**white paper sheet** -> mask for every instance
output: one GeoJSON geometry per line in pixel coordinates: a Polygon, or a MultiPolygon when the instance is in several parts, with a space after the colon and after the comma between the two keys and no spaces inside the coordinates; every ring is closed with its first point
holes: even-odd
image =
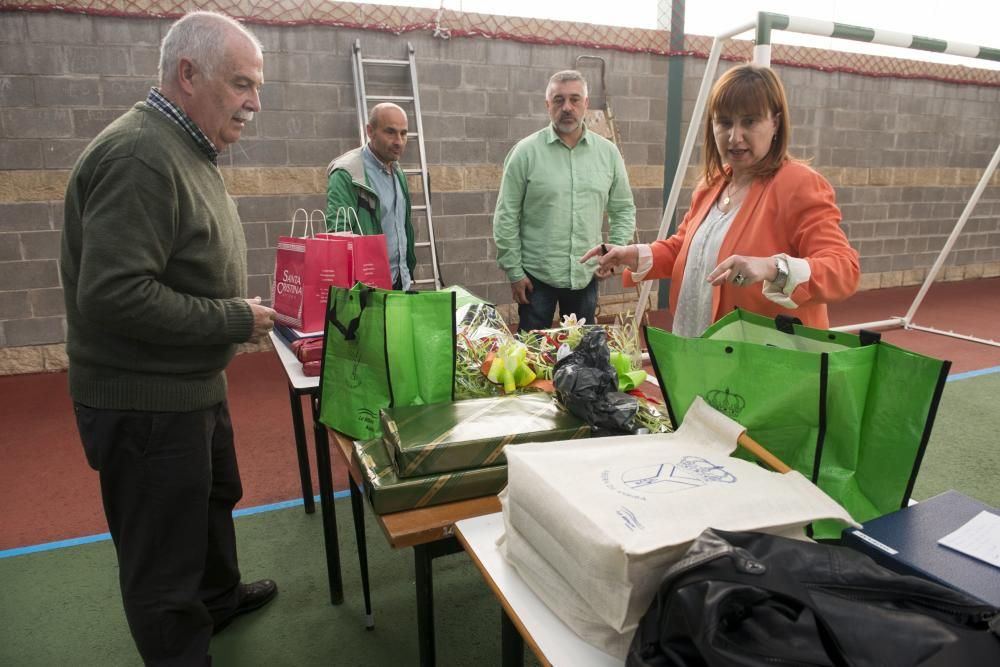
{"type": "Polygon", "coordinates": [[[981,512],[955,531],[939,539],[938,543],[949,548],[953,549],[994,566],[1000,568],[1000,516],[986,511],[981,512]]]}

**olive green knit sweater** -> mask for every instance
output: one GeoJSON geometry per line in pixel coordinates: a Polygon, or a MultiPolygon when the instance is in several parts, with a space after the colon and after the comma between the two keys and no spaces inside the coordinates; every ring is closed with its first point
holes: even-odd
{"type": "Polygon", "coordinates": [[[246,244],[237,211],[217,167],[201,152],[190,135],[157,110],[141,102],[106,128],[84,151],[71,173],[66,194],[61,270],[66,302],[70,392],[75,401],[94,408],[158,411],[188,411],[206,408],[225,399],[225,367],[235,353],[235,344],[249,339],[253,329],[253,314],[246,301],[246,244]]]}

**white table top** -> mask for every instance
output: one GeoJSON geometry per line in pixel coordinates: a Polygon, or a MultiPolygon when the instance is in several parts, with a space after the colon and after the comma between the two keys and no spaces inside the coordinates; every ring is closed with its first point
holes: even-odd
{"type": "Polygon", "coordinates": [[[471,551],[471,555],[497,592],[506,611],[519,622],[531,637],[525,639],[527,643],[533,641],[549,663],[555,667],[621,666],[622,662],[584,642],[551,611],[534,593],[500,553],[495,542],[504,532],[502,514],[496,513],[458,521],[454,526],[471,551]]]}
{"type": "Polygon", "coordinates": [[[307,376],[303,374],[301,362],[295,356],[284,339],[272,330],[269,334],[272,344],[281,361],[290,385],[294,390],[304,393],[315,393],[319,386],[320,380],[319,376],[307,376]]]}

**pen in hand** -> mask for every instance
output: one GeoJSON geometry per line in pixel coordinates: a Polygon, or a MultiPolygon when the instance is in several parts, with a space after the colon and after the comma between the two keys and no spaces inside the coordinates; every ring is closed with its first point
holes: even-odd
{"type": "MultiPolygon", "coordinates": [[[[601,243],[600,246],[602,256],[606,255],[609,251],[605,243],[601,243]]],[[[615,267],[611,266],[609,270],[610,275],[613,275],[615,272],[615,267]]]]}

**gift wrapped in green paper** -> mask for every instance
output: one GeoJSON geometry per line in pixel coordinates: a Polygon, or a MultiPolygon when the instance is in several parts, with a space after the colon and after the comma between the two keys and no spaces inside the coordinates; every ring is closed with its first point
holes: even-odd
{"type": "Polygon", "coordinates": [[[374,439],[364,442],[354,442],[352,457],[360,469],[365,480],[364,489],[375,514],[384,514],[496,494],[507,485],[507,465],[497,465],[470,470],[405,479],[398,477],[387,453],[382,439],[374,439]]]}
{"type": "Polygon", "coordinates": [[[591,427],[564,409],[549,394],[535,393],[413,406],[381,409],[381,420],[385,447],[400,478],[404,478],[471,469],[506,463],[503,446],[517,443],[575,439],[589,437],[591,427]]]}

